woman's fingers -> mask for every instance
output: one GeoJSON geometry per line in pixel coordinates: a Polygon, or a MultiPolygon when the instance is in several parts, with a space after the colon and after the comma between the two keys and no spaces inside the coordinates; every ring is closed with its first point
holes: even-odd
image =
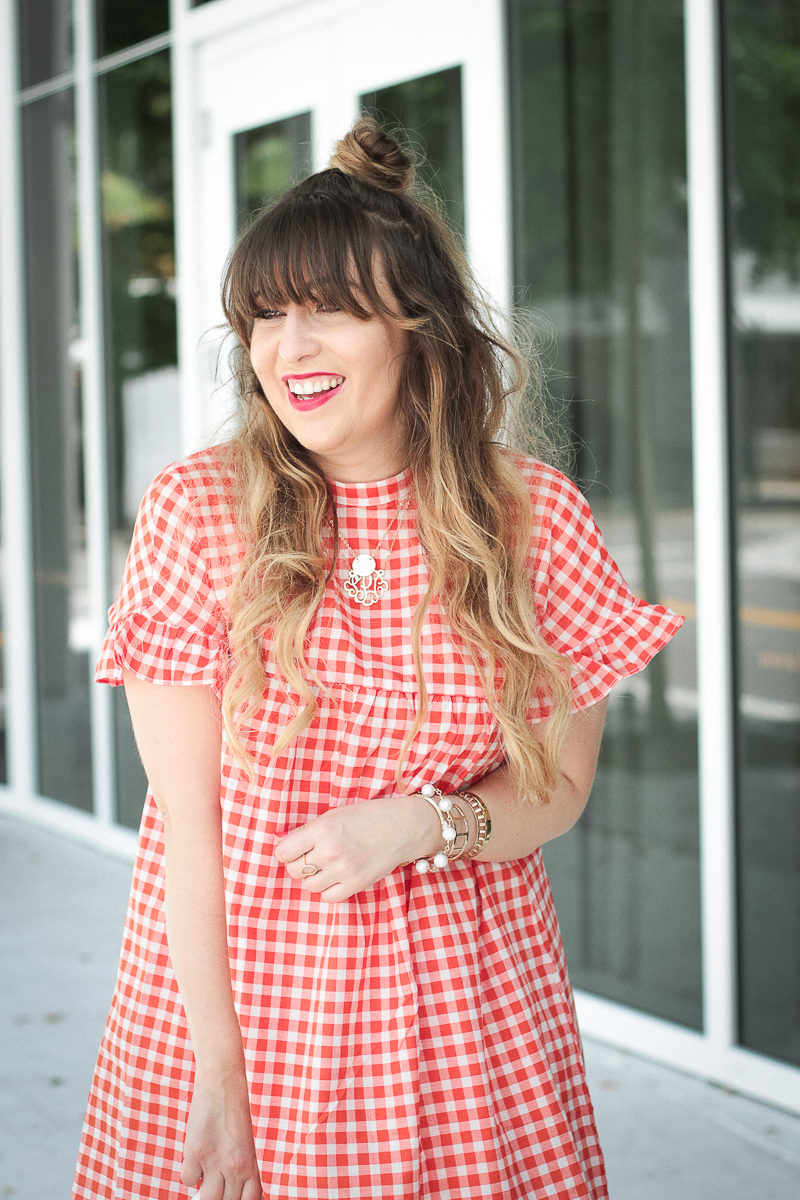
{"type": "Polygon", "coordinates": [[[197,1200],[224,1200],[225,1196],[225,1181],[224,1177],[220,1172],[212,1171],[203,1176],[202,1183],[195,1195],[197,1200]]]}
{"type": "Polygon", "coordinates": [[[266,1200],[260,1181],[248,1180],[241,1192],[241,1200],[266,1200]]]}
{"type": "Polygon", "coordinates": [[[302,854],[312,849],[313,841],[308,832],[308,826],[301,826],[276,843],[274,850],[276,858],[283,863],[288,864],[301,858],[302,854]]]}
{"type": "Polygon", "coordinates": [[[196,1185],[195,1200],[265,1200],[261,1181],[251,1176],[244,1181],[234,1173],[227,1179],[220,1171],[211,1171],[193,1183],[186,1180],[182,1171],[181,1181],[191,1187],[196,1185]]]}
{"type": "Polygon", "coordinates": [[[186,1153],[184,1159],[180,1175],[181,1182],[188,1187],[199,1187],[202,1180],[202,1170],[199,1158],[190,1153],[186,1153]]]}

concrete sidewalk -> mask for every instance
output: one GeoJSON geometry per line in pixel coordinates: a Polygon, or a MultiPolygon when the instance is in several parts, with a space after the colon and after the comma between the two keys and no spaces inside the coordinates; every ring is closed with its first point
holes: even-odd
{"type": "MultiPolygon", "coordinates": [[[[0,813],[0,948],[3,982],[0,991],[0,1199],[5,1200],[68,1200],[86,1095],[112,989],[131,864],[8,815],[0,813]]],[[[800,1119],[593,1042],[587,1044],[587,1056],[600,1133],[607,1157],[611,1200],[793,1200],[800,1195],[800,1119]]]]}

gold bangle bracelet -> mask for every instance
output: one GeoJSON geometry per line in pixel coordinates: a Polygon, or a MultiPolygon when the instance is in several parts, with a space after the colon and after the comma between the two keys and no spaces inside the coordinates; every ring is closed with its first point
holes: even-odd
{"type": "Polygon", "coordinates": [[[459,790],[453,793],[467,803],[475,816],[477,832],[474,844],[462,855],[466,859],[471,859],[478,855],[490,839],[492,826],[490,813],[486,804],[480,797],[473,793],[459,790]]]}

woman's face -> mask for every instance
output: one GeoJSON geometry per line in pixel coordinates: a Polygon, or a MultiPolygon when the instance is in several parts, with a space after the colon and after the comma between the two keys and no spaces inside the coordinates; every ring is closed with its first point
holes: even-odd
{"type": "Polygon", "coordinates": [[[404,468],[405,461],[397,396],[402,360],[407,348],[407,334],[376,314],[365,321],[340,310],[327,311],[312,303],[301,305],[290,303],[280,310],[260,309],[254,319],[249,358],[270,406],[286,428],[312,453],[328,477],[345,481],[368,481],[390,477],[404,468]]]}

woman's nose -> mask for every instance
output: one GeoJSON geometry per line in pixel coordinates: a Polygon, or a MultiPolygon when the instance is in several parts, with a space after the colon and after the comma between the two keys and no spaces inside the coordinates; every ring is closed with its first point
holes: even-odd
{"type": "Polygon", "coordinates": [[[286,310],[282,325],[279,351],[281,359],[287,363],[295,363],[316,353],[318,349],[318,343],[313,324],[313,316],[307,308],[297,305],[289,305],[286,310]]]}

